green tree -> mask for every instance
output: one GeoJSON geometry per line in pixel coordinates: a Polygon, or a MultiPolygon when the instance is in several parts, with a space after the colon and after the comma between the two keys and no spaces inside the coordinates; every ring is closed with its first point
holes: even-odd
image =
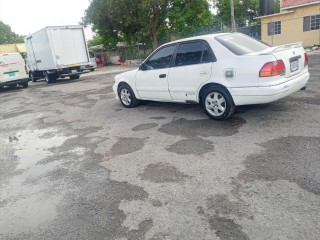
{"type": "MultiPolygon", "coordinates": [[[[253,18],[259,15],[259,1],[257,0],[234,0],[234,10],[235,20],[237,24],[249,23],[254,21],[253,18]]],[[[218,0],[220,1],[215,1],[215,6],[217,10],[217,15],[221,20],[221,21],[230,26],[231,26],[230,12],[231,12],[230,0],[218,0]]]]}
{"type": "Polygon", "coordinates": [[[182,1],[176,0],[171,2],[172,4],[168,11],[166,16],[168,29],[171,38],[178,38],[187,37],[195,35],[209,32],[209,30],[215,22],[212,14],[209,9],[209,4],[207,0],[198,0],[196,1],[192,0],[188,0],[182,1]]]}
{"type": "Polygon", "coordinates": [[[211,24],[212,20],[212,16],[209,10],[209,6],[206,0],[200,0],[196,1],[190,0],[92,0],[87,10],[83,19],[83,24],[93,24],[93,30],[97,33],[107,42],[114,45],[119,41],[125,41],[129,43],[143,42],[152,44],[153,49],[157,48],[160,41],[164,41],[172,38],[172,36],[183,36],[192,35],[196,33],[198,29],[211,24]]]}
{"type": "Polygon", "coordinates": [[[19,35],[17,34],[12,31],[10,26],[6,24],[1,21],[0,22],[0,44],[6,44],[23,43],[24,41],[24,36],[19,35]]]}
{"type": "Polygon", "coordinates": [[[280,13],[280,0],[275,0],[274,3],[274,13],[280,13]]]}

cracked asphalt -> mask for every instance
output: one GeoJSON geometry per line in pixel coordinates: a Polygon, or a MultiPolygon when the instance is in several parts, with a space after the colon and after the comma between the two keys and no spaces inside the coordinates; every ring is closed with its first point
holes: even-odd
{"type": "Polygon", "coordinates": [[[133,109],[125,109],[115,99],[112,91],[113,77],[117,73],[128,69],[107,67],[82,76],[79,80],[60,79],[54,84],[47,85],[44,81],[31,83],[27,89],[20,88],[0,90],[0,239],[16,240],[59,239],[129,240],[148,239],[152,240],[205,239],[235,240],[260,239],[264,240],[277,239],[316,240],[320,238],[320,55],[310,55],[310,66],[311,78],[305,91],[301,91],[277,102],[269,104],[239,107],[231,118],[223,122],[218,122],[208,119],[200,106],[167,103],[145,102],[133,109]]]}

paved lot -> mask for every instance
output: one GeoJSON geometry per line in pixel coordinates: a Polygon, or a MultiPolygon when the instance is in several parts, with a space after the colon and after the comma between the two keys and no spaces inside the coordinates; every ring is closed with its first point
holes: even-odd
{"type": "Polygon", "coordinates": [[[242,107],[226,122],[217,122],[208,119],[200,106],[147,102],[134,109],[125,109],[114,98],[112,91],[112,80],[115,72],[124,70],[117,68],[106,68],[83,76],[78,80],[61,80],[49,86],[42,81],[30,84],[28,89],[0,90],[0,239],[92,239],[96,240],[127,239],[219,239],[223,240],[272,239],[320,240],[320,55],[310,56],[312,77],[306,91],[301,91],[285,99],[272,104],[242,107]]]}

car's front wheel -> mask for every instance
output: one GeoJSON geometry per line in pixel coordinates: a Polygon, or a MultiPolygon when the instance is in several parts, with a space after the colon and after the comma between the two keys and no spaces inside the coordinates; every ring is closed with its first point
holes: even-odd
{"type": "Polygon", "coordinates": [[[209,117],[215,120],[224,120],[228,118],[234,111],[235,110],[235,106],[232,98],[228,91],[224,88],[219,86],[213,86],[206,89],[202,97],[202,106],[209,117]]]}
{"type": "Polygon", "coordinates": [[[133,91],[129,85],[123,85],[118,88],[118,95],[123,106],[127,108],[132,108],[138,105],[139,103],[139,101],[135,96],[133,91]]]}

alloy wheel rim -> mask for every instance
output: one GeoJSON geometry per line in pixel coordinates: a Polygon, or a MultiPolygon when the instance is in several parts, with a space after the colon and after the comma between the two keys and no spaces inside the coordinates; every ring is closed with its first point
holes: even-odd
{"type": "Polygon", "coordinates": [[[121,96],[121,100],[123,103],[123,104],[127,106],[130,105],[131,101],[131,95],[129,91],[127,90],[129,89],[124,89],[126,88],[122,89],[120,94],[121,96]]]}
{"type": "Polygon", "coordinates": [[[211,115],[216,116],[220,116],[224,114],[226,110],[226,101],[225,99],[220,93],[216,92],[210,92],[212,93],[208,94],[205,100],[205,106],[207,110],[211,115]]]}

